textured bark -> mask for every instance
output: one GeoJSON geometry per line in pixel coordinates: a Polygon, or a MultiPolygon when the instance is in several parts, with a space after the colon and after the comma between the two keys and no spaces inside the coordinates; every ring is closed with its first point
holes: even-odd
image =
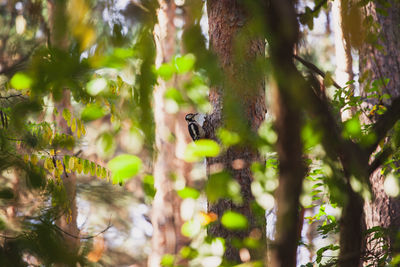
{"type": "MultiPolygon", "coordinates": [[[[187,126],[182,113],[170,114],[166,109],[166,103],[164,97],[166,90],[170,87],[174,85],[174,82],[165,82],[159,78],[154,94],[155,137],[157,158],[154,167],[154,174],[156,193],[152,207],[151,219],[153,227],[152,246],[152,250],[148,260],[148,266],[153,267],[160,266],[160,262],[164,254],[170,254],[177,255],[182,247],[189,244],[189,240],[181,234],[181,228],[183,221],[180,215],[180,206],[182,201],[177,195],[174,189],[174,179],[184,179],[188,184],[190,168],[190,165],[183,161],[183,154],[184,148],[189,141],[189,137],[187,134],[187,126]],[[172,136],[176,136],[176,141],[172,140],[172,136]]],[[[157,53],[156,62],[156,67],[158,67],[163,63],[171,61],[176,49],[176,30],[174,24],[175,13],[176,7],[174,1],[159,0],[160,7],[157,12],[158,19],[158,23],[155,27],[154,33],[156,42],[157,53]]]]}
{"type": "MultiPolygon", "coordinates": [[[[207,5],[209,25],[210,48],[217,56],[221,68],[224,75],[224,79],[219,87],[211,88],[209,99],[213,107],[213,112],[209,116],[207,122],[208,137],[216,140],[216,130],[220,127],[235,127],[240,121],[245,123],[250,131],[256,131],[264,119],[266,110],[265,105],[264,79],[262,75],[257,75],[255,71],[256,67],[255,60],[264,56],[264,40],[258,36],[251,36],[245,27],[249,19],[243,6],[238,0],[208,0],[207,5]],[[234,109],[240,115],[232,119],[234,109]]],[[[222,167],[231,174],[241,187],[241,195],[244,202],[240,205],[235,205],[231,199],[220,199],[216,204],[208,203],[208,210],[217,214],[219,218],[228,210],[239,212],[248,218],[248,229],[241,231],[230,231],[226,229],[219,223],[212,224],[209,229],[209,236],[225,238],[227,246],[225,256],[228,261],[241,263],[238,249],[231,244],[234,239],[241,240],[249,235],[260,239],[261,243],[265,244],[265,214],[258,214],[251,208],[254,198],[251,192],[252,175],[250,167],[253,162],[259,161],[260,157],[256,150],[251,148],[248,143],[239,147],[231,147],[219,156],[207,159],[207,173],[212,174],[214,170],[222,167]],[[233,166],[234,160],[240,160],[242,166],[233,166]]],[[[250,251],[251,260],[263,260],[265,253],[265,246],[250,251]]]]}
{"type": "MultiPolygon", "coordinates": [[[[382,94],[386,93],[390,95],[394,98],[400,96],[400,92],[399,88],[400,82],[400,14],[400,2],[395,0],[390,0],[391,7],[387,8],[387,16],[377,13],[376,9],[383,7],[372,2],[365,8],[365,15],[370,16],[382,26],[378,31],[378,44],[382,46],[383,50],[379,50],[371,44],[365,43],[360,50],[360,73],[368,72],[368,80],[365,80],[361,87],[361,96],[365,97],[369,94],[365,90],[371,81],[389,78],[389,82],[383,89],[382,94]]],[[[391,249],[395,249],[394,244],[396,233],[400,226],[400,199],[389,197],[383,189],[384,177],[378,168],[370,176],[370,180],[372,187],[373,197],[372,201],[366,203],[364,207],[366,229],[376,226],[380,226],[389,229],[390,236],[388,241],[391,249]]],[[[377,246],[375,242],[371,242],[368,238],[366,241],[366,249],[368,254],[377,256],[381,254],[384,248],[377,246]]],[[[381,104],[376,99],[366,99],[364,105],[370,107],[376,104],[381,104]]],[[[375,122],[375,116],[368,117],[364,116],[363,121],[366,125],[375,122]]],[[[365,263],[377,263],[372,260],[365,263]]],[[[387,102],[382,104],[389,104],[387,102]]]]}

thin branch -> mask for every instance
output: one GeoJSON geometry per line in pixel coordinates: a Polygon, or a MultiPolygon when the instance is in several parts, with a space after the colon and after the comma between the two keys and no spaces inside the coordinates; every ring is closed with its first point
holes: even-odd
{"type": "Polygon", "coordinates": [[[17,97],[21,97],[24,98],[22,93],[18,94],[5,96],[0,96],[0,99],[4,99],[7,100],[11,98],[17,97]]]}
{"type": "MultiPolygon", "coordinates": [[[[325,78],[327,74],[320,69],[314,64],[304,59],[297,55],[293,55],[294,58],[310,70],[315,73],[319,75],[323,78],[325,78]]],[[[333,84],[337,89],[341,89],[342,87],[339,85],[332,79],[333,84]]]]}
{"type": "Polygon", "coordinates": [[[49,226],[53,227],[58,231],[63,233],[73,238],[78,239],[91,239],[96,237],[105,232],[112,227],[111,221],[109,221],[107,227],[101,231],[94,235],[84,236],[77,236],[70,233],[64,230],[55,224],[54,225],[50,225],[45,222],[46,221],[40,220],[41,221],[49,226]]]}

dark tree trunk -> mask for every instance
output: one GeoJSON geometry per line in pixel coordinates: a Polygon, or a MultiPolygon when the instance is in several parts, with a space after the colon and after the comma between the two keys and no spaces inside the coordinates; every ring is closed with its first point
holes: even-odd
{"type": "MultiPolygon", "coordinates": [[[[255,133],[264,119],[266,110],[265,105],[264,79],[262,74],[255,71],[257,67],[256,61],[264,57],[265,42],[258,36],[252,35],[246,27],[249,19],[242,1],[232,0],[207,0],[209,26],[210,44],[211,50],[217,55],[224,77],[219,86],[211,89],[210,100],[214,108],[208,119],[209,127],[209,138],[216,139],[216,131],[220,126],[239,132],[244,128],[249,132],[255,133]]],[[[220,218],[226,211],[231,210],[239,212],[248,218],[248,228],[243,231],[230,231],[226,229],[219,223],[211,225],[208,232],[212,236],[225,238],[227,245],[225,256],[228,261],[241,262],[238,249],[231,244],[234,239],[242,239],[250,235],[259,238],[262,244],[265,244],[265,213],[258,213],[252,209],[254,198],[251,192],[252,173],[250,169],[252,163],[260,160],[260,156],[256,150],[251,147],[250,143],[245,140],[242,145],[230,148],[217,157],[207,159],[207,171],[210,175],[217,166],[224,167],[241,186],[241,194],[243,201],[242,205],[237,205],[230,199],[220,199],[217,204],[209,203],[208,210],[217,214],[220,218]],[[241,162],[240,166],[233,164],[235,160],[241,162]]],[[[265,256],[265,246],[263,245],[257,249],[250,250],[251,260],[263,260],[265,256]]],[[[241,138],[246,139],[245,134],[241,138]]]]}
{"type": "Polygon", "coordinates": [[[277,267],[296,266],[296,257],[300,227],[300,209],[299,198],[302,188],[302,184],[306,169],[302,157],[302,143],[300,138],[301,120],[301,110],[297,100],[301,82],[298,72],[294,65],[293,60],[294,47],[298,40],[298,24],[293,0],[279,1],[272,0],[267,8],[266,18],[267,22],[269,52],[271,60],[273,73],[273,80],[271,84],[273,95],[273,111],[275,115],[275,124],[278,135],[277,148],[279,159],[279,186],[276,193],[277,211],[276,233],[273,245],[271,265],[277,267]]]}
{"type": "MultiPolygon", "coordinates": [[[[380,5],[372,2],[365,8],[366,16],[370,16],[381,25],[377,33],[379,37],[377,43],[384,49],[378,50],[374,44],[365,43],[360,50],[360,75],[367,74],[368,80],[363,80],[361,88],[361,96],[366,97],[368,94],[367,89],[372,81],[377,80],[390,79],[389,83],[383,87],[381,94],[387,93],[392,96],[392,99],[400,96],[400,27],[400,2],[395,0],[386,1],[392,5],[388,8],[384,8],[380,5]],[[387,16],[383,15],[376,10],[380,8],[387,11],[387,16]]],[[[370,175],[370,181],[372,186],[373,200],[365,204],[364,209],[366,229],[369,229],[375,226],[380,226],[389,229],[390,235],[388,241],[391,249],[396,251],[394,244],[397,232],[400,226],[400,199],[389,197],[385,192],[383,187],[384,181],[384,177],[381,173],[380,168],[370,175]]],[[[366,244],[367,256],[372,256],[367,263],[375,263],[384,250],[381,246],[376,246],[375,241],[370,241],[367,236],[366,244]]],[[[379,103],[377,99],[368,100],[363,104],[370,108],[374,105],[379,104],[387,104],[391,102],[390,100],[385,103],[379,103]]],[[[375,116],[373,113],[371,117],[363,116],[363,123],[368,124],[375,122],[375,116]]]]}

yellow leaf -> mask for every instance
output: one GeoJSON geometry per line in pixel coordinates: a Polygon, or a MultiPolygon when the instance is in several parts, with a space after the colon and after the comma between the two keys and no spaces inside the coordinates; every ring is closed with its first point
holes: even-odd
{"type": "Polygon", "coordinates": [[[23,157],[24,162],[27,163],[29,162],[29,155],[27,154],[26,153],[23,157]]]}
{"type": "Polygon", "coordinates": [[[71,127],[71,131],[74,132],[75,132],[76,128],[76,120],[74,117],[72,120],[71,127]]]}
{"type": "Polygon", "coordinates": [[[51,149],[50,151],[50,155],[53,156],[55,155],[55,153],[54,149],[51,149]]]}
{"type": "Polygon", "coordinates": [[[32,164],[35,165],[37,164],[38,160],[37,156],[34,154],[32,154],[30,159],[32,164]]]}
{"type": "Polygon", "coordinates": [[[70,170],[73,171],[74,171],[75,166],[75,162],[74,157],[70,157],[68,165],[70,170]]]}

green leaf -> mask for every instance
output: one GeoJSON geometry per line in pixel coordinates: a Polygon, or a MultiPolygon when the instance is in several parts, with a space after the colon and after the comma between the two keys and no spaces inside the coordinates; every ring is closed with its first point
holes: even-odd
{"type": "Polygon", "coordinates": [[[221,224],[226,228],[232,230],[239,230],[247,228],[248,224],[247,218],[243,215],[239,213],[231,211],[226,211],[228,212],[225,212],[221,219],[221,224]]]}
{"type": "Polygon", "coordinates": [[[114,136],[110,133],[106,132],[106,133],[101,134],[98,139],[96,144],[97,144],[100,154],[105,157],[110,156],[114,153],[116,145],[115,146],[114,136]]]}
{"type": "Polygon", "coordinates": [[[174,265],[175,257],[174,255],[170,254],[164,254],[162,258],[160,264],[162,265],[160,266],[172,267],[174,265]]]}
{"type": "Polygon", "coordinates": [[[361,125],[358,118],[356,117],[354,117],[349,120],[346,121],[344,125],[345,126],[343,135],[345,138],[349,138],[360,137],[362,133],[361,132],[361,125]]]}
{"type": "Polygon", "coordinates": [[[201,160],[201,158],[206,157],[214,157],[218,155],[220,151],[220,147],[219,146],[215,141],[207,139],[203,139],[190,143],[187,147],[184,154],[184,159],[188,162],[193,162],[201,160]]]}
{"type": "Polygon", "coordinates": [[[217,202],[220,198],[231,198],[236,202],[240,202],[241,200],[240,194],[238,190],[240,191],[240,187],[236,181],[232,179],[228,172],[220,172],[211,175],[208,180],[205,191],[209,202],[213,203],[217,202]]]}
{"type": "Polygon", "coordinates": [[[169,81],[167,80],[171,79],[175,72],[175,70],[174,66],[170,63],[164,63],[158,68],[156,72],[160,77],[166,81],[169,81]]]}
{"type": "Polygon", "coordinates": [[[181,74],[185,73],[193,69],[193,67],[195,63],[196,58],[195,57],[193,54],[187,54],[185,55],[180,57],[176,57],[175,59],[175,63],[177,70],[178,73],[181,74]]]}
{"type": "Polygon", "coordinates": [[[129,179],[140,171],[142,164],[142,163],[141,159],[136,156],[127,154],[123,154],[116,157],[109,161],[107,165],[110,170],[111,170],[112,174],[112,179],[114,183],[121,183],[129,179]]]}
{"type": "Polygon", "coordinates": [[[182,225],[181,232],[184,236],[191,238],[198,234],[200,232],[201,226],[200,222],[196,220],[191,220],[186,222],[182,225]]]}
{"type": "Polygon", "coordinates": [[[96,104],[89,104],[91,105],[87,105],[83,110],[81,114],[81,119],[84,121],[92,121],[100,118],[106,115],[107,113],[105,109],[101,107],[96,104]]]}
{"type": "Polygon", "coordinates": [[[217,135],[220,140],[221,140],[222,144],[228,147],[228,146],[232,146],[240,142],[240,138],[239,134],[221,128],[221,129],[218,130],[217,135]]]}
{"type": "Polygon", "coordinates": [[[184,189],[177,191],[178,195],[182,198],[184,199],[189,198],[197,199],[200,195],[199,191],[193,188],[189,187],[185,187],[184,189]]]}
{"type": "Polygon", "coordinates": [[[171,99],[180,104],[184,102],[184,100],[180,91],[175,88],[171,87],[173,88],[168,88],[165,93],[164,96],[166,99],[171,99]]]}
{"type": "Polygon", "coordinates": [[[156,194],[156,190],[154,186],[154,177],[151,175],[145,175],[142,181],[142,187],[145,194],[152,199],[155,195],[156,194]]]}
{"type": "Polygon", "coordinates": [[[31,78],[28,75],[21,72],[18,72],[11,78],[10,83],[13,88],[17,90],[22,90],[30,88],[33,82],[31,78]]]}

